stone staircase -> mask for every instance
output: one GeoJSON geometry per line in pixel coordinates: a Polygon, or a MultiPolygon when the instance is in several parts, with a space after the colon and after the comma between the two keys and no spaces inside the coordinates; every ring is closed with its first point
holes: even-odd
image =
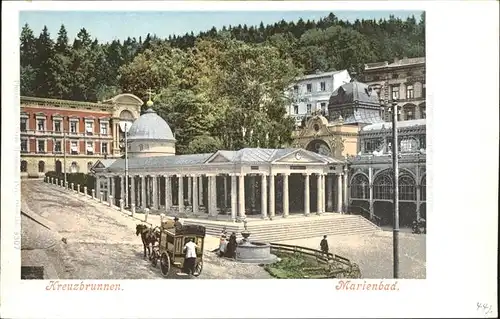
{"type": "MultiPolygon", "coordinates": [[[[247,225],[251,234],[250,239],[254,241],[270,242],[274,242],[297,239],[319,237],[326,234],[331,236],[340,235],[368,234],[381,231],[381,228],[377,226],[362,216],[354,215],[348,215],[333,214],[324,216],[315,216],[299,218],[280,219],[271,221],[249,221],[247,225]]],[[[240,239],[241,233],[244,229],[243,223],[224,223],[207,220],[198,220],[190,219],[185,221],[184,224],[192,224],[201,225],[206,227],[207,235],[219,236],[225,226],[228,233],[235,232],[240,239]]]]}

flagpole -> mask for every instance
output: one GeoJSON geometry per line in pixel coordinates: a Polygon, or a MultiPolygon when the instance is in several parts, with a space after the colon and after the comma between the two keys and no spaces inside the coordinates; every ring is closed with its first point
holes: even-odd
{"type": "Polygon", "coordinates": [[[125,203],[127,207],[128,205],[128,143],[127,134],[128,136],[127,128],[127,124],[129,123],[125,123],[125,127],[124,125],[125,131],[125,203]]]}

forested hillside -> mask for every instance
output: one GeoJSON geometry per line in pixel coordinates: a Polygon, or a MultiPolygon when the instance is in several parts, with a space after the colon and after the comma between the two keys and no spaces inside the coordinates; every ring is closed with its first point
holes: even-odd
{"type": "Polygon", "coordinates": [[[278,147],[290,142],[293,123],[284,117],[286,101],[283,93],[296,76],[313,72],[345,69],[360,72],[364,63],[388,60],[398,57],[416,57],[425,55],[425,16],[418,21],[413,17],[404,21],[393,17],[386,20],[363,20],[352,23],[338,20],[333,13],[318,21],[279,22],[265,26],[229,26],[200,33],[162,39],[149,34],[142,38],[128,38],[122,42],[100,43],[82,27],[73,42],[69,44],[67,30],[62,25],[54,40],[46,27],[37,37],[27,24],[21,31],[21,95],[82,101],[94,101],[106,99],[122,92],[129,92],[145,99],[148,87],[155,92],[155,107],[161,116],[165,118],[176,132],[178,153],[202,152],[218,148],[235,149],[247,146],[278,147]]]}

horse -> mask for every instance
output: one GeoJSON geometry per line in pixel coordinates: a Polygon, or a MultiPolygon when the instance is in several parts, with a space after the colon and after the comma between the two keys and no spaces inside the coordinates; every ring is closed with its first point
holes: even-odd
{"type": "Polygon", "coordinates": [[[141,238],[143,243],[144,251],[144,259],[148,255],[151,259],[151,249],[153,247],[155,243],[158,239],[157,235],[158,233],[156,230],[157,227],[154,229],[143,224],[138,224],[136,227],[136,234],[137,236],[141,235],[141,238]],[[146,248],[148,253],[147,255],[146,254],[146,248]]]}

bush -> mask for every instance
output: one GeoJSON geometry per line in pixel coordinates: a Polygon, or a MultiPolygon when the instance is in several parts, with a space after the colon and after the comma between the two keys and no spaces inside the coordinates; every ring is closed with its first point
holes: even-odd
{"type": "MultiPolygon", "coordinates": [[[[76,185],[80,184],[82,188],[86,185],[89,193],[95,186],[95,180],[96,180],[94,176],[90,174],[78,173],[67,173],[66,175],[67,181],[69,184],[73,183],[76,185]]],[[[52,171],[50,171],[45,174],[46,177],[50,178],[50,177],[63,180],[64,179],[64,175],[63,173],[59,173],[52,171]]]]}

